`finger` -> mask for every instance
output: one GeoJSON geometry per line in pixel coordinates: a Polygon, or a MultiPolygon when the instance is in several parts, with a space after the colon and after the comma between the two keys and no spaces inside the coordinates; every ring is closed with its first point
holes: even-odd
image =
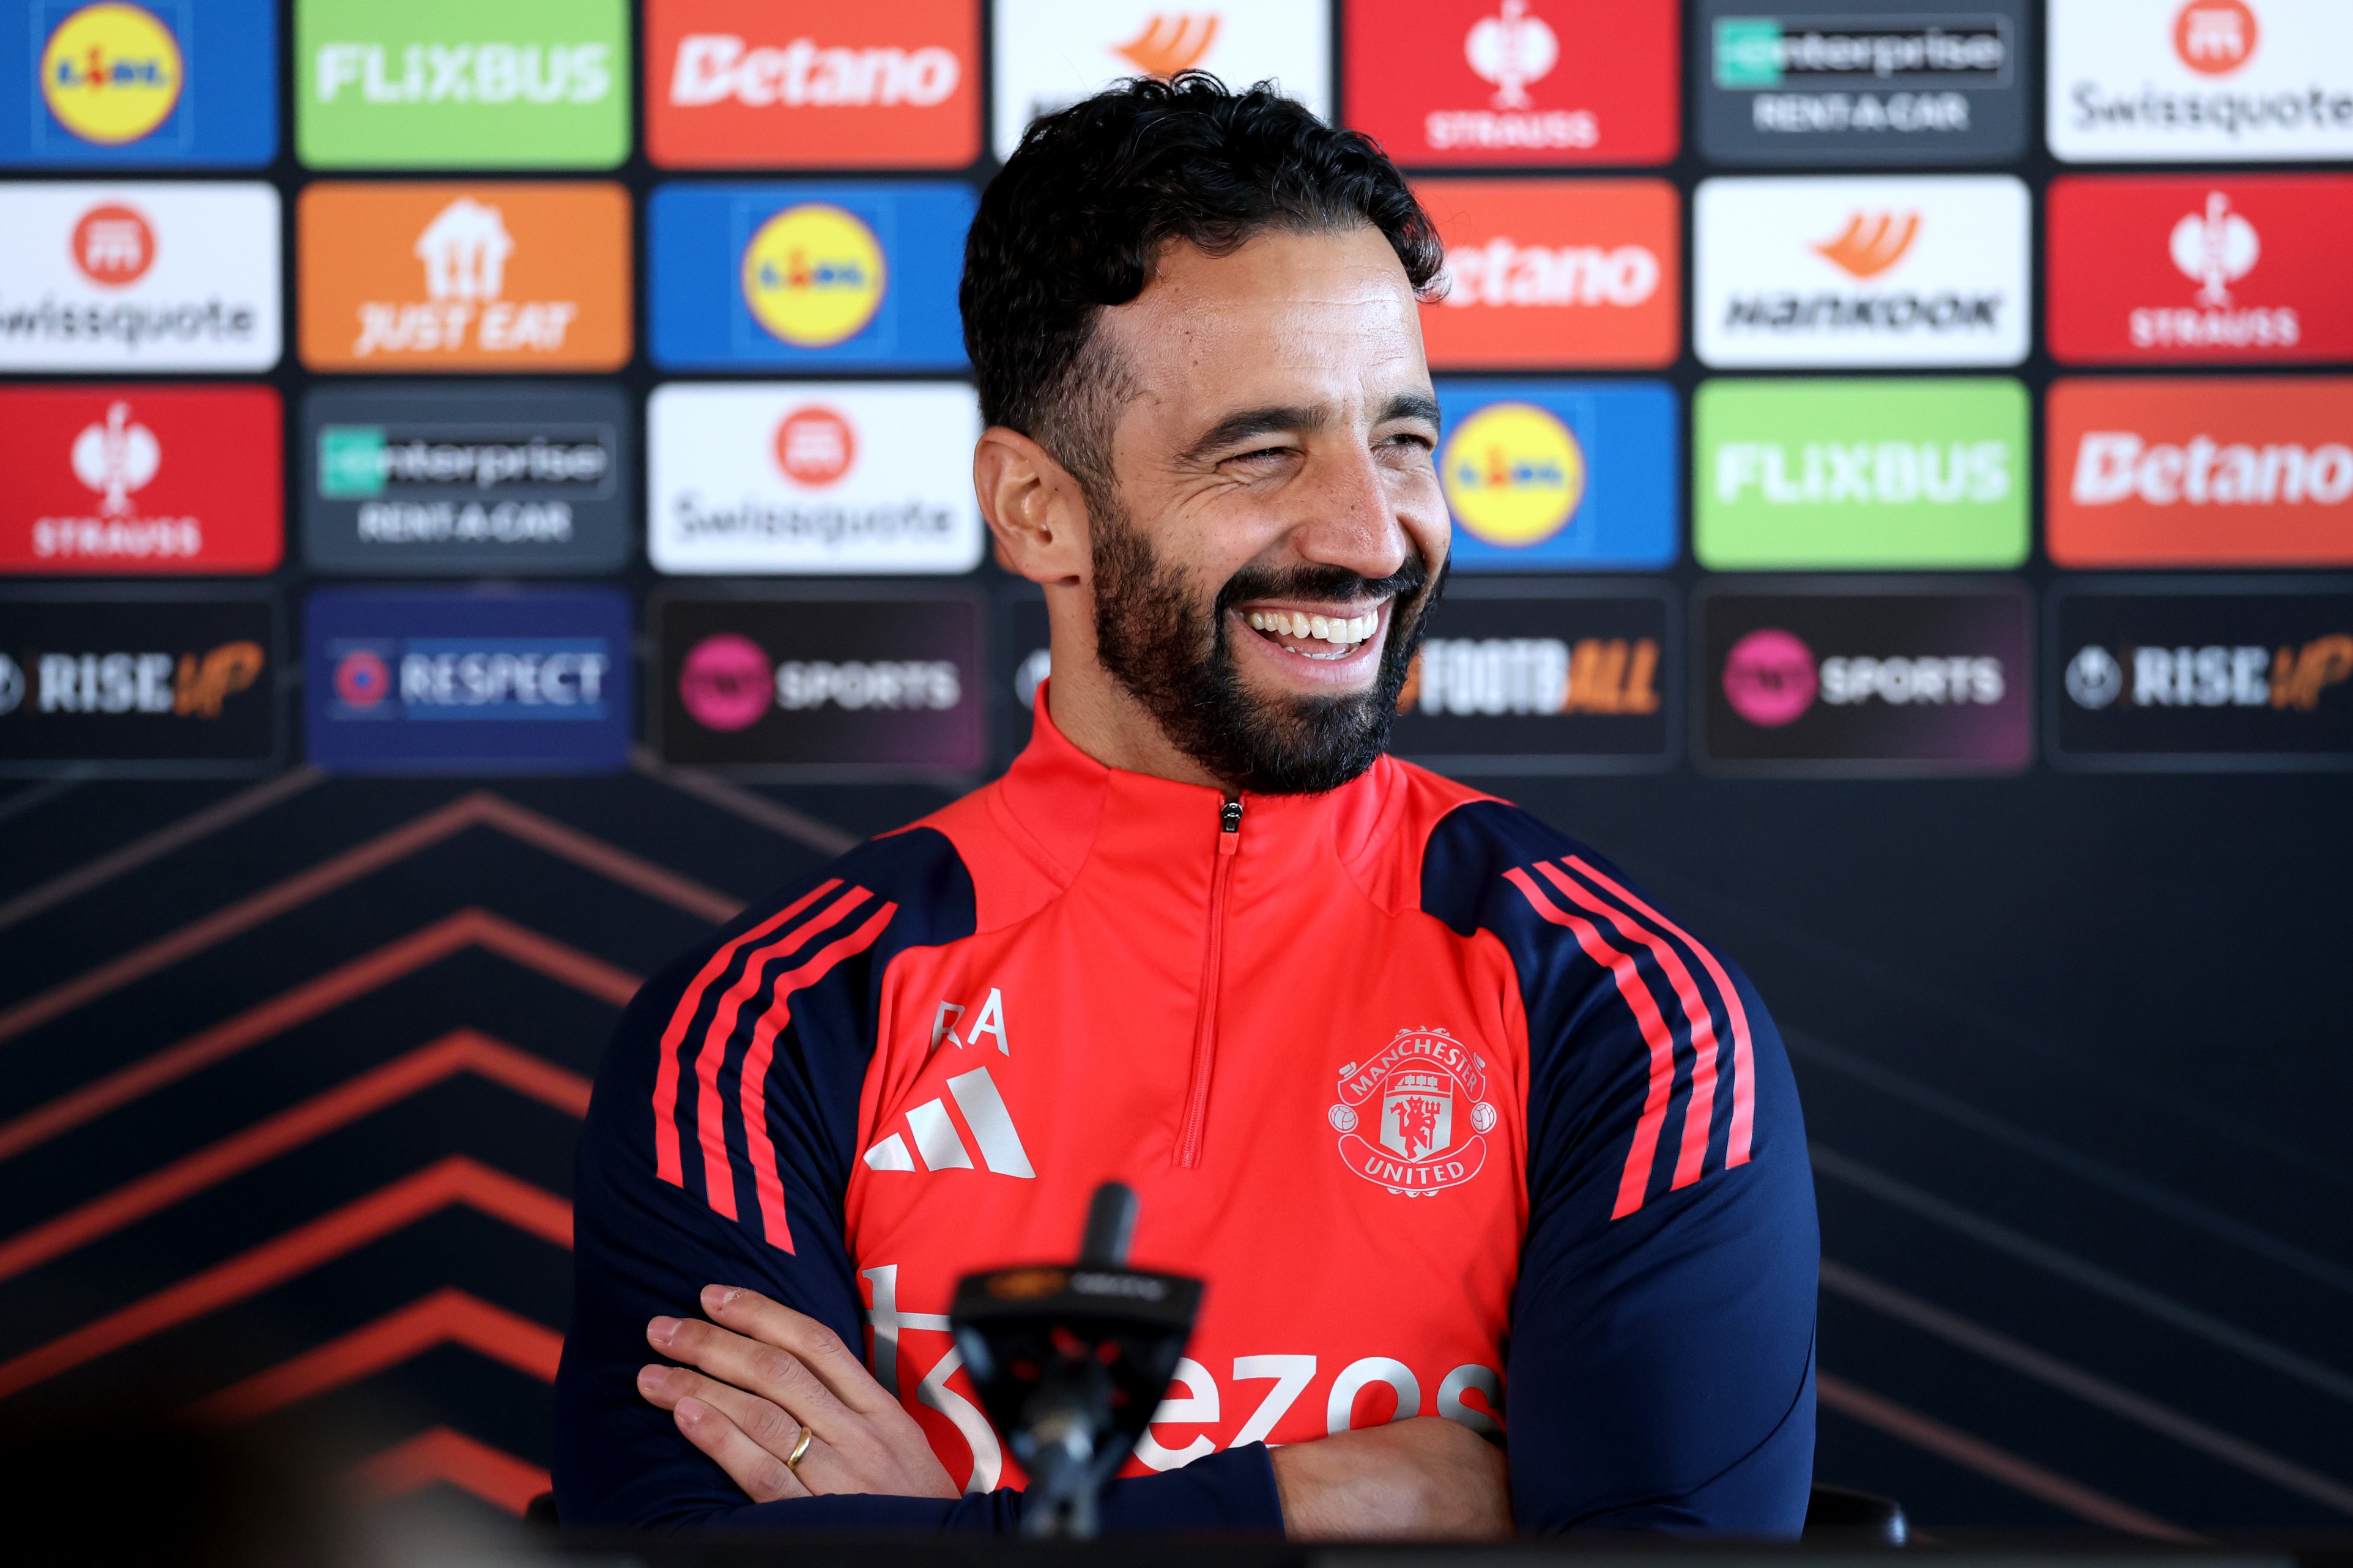
{"type": "Polygon", "coordinates": [[[671,1359],[697,1367],[720,1382],[774,1401],[820,1431],[836,1431],[854,1418],[825,1384],[792,1352],[704,1321],[658,1318],[649,1323],[649,1342],[671,1359]]]}
{"type": "Polygon", "coordinates": [[[899,1405],[894,1391],[885,1391],[867,1369],[862,1359],[828,1325],[752,1290],[736,1287],[707,1286],[702,1294],[703,1307],[716,1323],[793,1354],[846,1406],[863,1415],[899,1405]]]}
{"type": "Polygon", "coordinates": [[[639,1386],[652,1404],[674,1411],[690,1401],[715,1408],[741,1435],[785,1466],[805,1490],[819,1495],[878,1489],[869,1478],[861,1479],[842,1452],[811,1430],[811,1437],[797,1464],[790,1463],[799,1444],[802,1424],[774,1404],[682,1368],[646,1367],[640,1373],[639,1386]]]}
{"type": "Polygon", "coordinates": [[[809,1496],[810,1492],[779,1458],[748,1437],[723,1412],[696,1397],[680,1399],[672,1414],[680,1431],[700,1450],[715,1461],[754,1503],[809,1496]]]}

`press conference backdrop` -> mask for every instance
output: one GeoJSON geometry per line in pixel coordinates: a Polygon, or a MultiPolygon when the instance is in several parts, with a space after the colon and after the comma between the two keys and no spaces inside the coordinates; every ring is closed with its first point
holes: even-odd
{"type": "Polygon", "coordinates": [[[1823,1214],[1820,1475],[1901,1496],[1927,1528],[2098,1526],[2158,1537],[2353,1521],[2353,1068],[2345,1044],[2353,567],[2353,7],[2333,0],[1007,0],[0,1],[0,1419],[27,1425],[130,1387],[281,1438],[318,1433],[371,1484],[515,1508],[545,1483],[551,1377],[567,1310],[570,1155],[598,1047],[638,979],[765,889],[967,788],[1018,750],[1046,652],[1039,601],[987,563],[966,469],[976,426],[953,294],[976,193],[1032,116],[1135,71],[1272,79],[1407,164],[1446,242],[1449,292],[1424,309],[1457,570],[1396,730],[1400,750],[1510,795],[1612,854],[1752,971],[1782,1022],[1804,1088],[1823,1214]]]}

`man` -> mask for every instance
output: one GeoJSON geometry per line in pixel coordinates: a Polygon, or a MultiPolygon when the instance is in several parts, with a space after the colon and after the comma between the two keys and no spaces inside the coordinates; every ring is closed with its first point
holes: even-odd
{"type": "Polygon", "coordinates": [[[578,1174],[576,1313],[559,1376],[555,1482],[568,1523],[1010,1528],[1023,1502],[944,1330],[955,1280],[982,1267],[1069,1257],[1095,1184],[1118,1178],[1141,1194],[1135,1263],[1205,1277],[1208,1299],[1175,1386],[1104,1511],[1105,1527],[1286,1528],[1295,1534],[1479,1534],[1582,1527],[1795,1533],[1810,1479],[1816,1234],[1802,1124],[1778,1037],[1747,984],[1596,856],[1512,807],[1381,754],[1447,557],[1449,523],[1432,459],[1439,426],[1417,319],[1441,261],[1435,232],[1378,150],[1279,97],[1194,77],[1123,86],[1039,123],[985,195],[969,240],[962,306],[985,416],[975,481],[1001,562],[1045,588],[1053,656],[1029,747],[1005,778],[763,903],[648,984],[628,1010],[597,1081],[578,1174]]]}

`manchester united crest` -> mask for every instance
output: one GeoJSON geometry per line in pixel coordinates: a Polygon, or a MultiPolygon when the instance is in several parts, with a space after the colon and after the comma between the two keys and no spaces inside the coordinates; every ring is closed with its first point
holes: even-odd
{"type": "Polygon", "coordinates": [[[1442,1028],[1404,1028],[1368,1061],[1348,1063],[1339,1070],[1338,1099],[1326,1116],[1339,1136],[1338,1152],[1353,1172],[1393,1193],[1423,1197],[1469,1180],[1482,1167],[1486,1151],[1484,1136],[1495,1126],[1496,1110],[1485,1099],[1484,1062],[1442,1028]]]}

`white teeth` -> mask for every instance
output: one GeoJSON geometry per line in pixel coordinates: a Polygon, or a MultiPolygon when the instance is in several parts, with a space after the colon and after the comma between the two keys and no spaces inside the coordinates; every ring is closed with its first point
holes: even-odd
{"type": "Polygon", "coordinates": [[[1335,623],[1326,617],[1319,616],[1310,617],[1310,636],[1318,640],[1331,641],[1335,639],[1332,635],[1335,623]]]}
{"type": "Polygon", "coordinates": [[[1293,635],[1303,638],[1313,636],[1313,624],[1309,616],[1303,613],[1293,612],[1292,617],[1292,627],[1293,635]]]}
{"type": "MultiPolygon", "coordinates": [[[[1304,639],[1326,642],[1348,650],[1369,638],[1377,628],[1380,620],[1377,612],[1353,617],[1330,617],[1296,612],[1250,611],[1247,621],[1252,629],[1304,639]]],[[[1305,656],[1323,658],[1338,658],[1339,654],[1305,656]]]]}

